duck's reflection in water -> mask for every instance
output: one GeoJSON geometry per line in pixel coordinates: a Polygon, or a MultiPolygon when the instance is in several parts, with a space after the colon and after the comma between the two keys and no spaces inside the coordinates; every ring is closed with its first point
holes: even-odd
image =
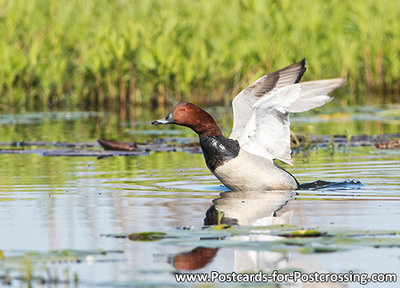
{"type": "Polygon", "coordinates": [[[188,252],[181,253],[176,255],[173,259],[173,265],[176,269],[183,270],[197,270],[202,268],[212,261],[212,260],[216,255],[219,249],[219,248],[196,247],[196,248],[188,252]]]}
{"type": "MultiPolygon", "coordinates": [[[[219,198],[213,200],[213,205],[207,210],[203,225],[212,225],[223,224],[253,226],[263,226],[281,224],[290,224],[291,211],[285,213],[279,216],[277,212],[289,201],[295,198],[297,192],[289,191],[272,191],[264,192],[251,191],[247,192],[227,192],[221,193],[219,198]]],[[[284,253],[265,251],[243,250],[234,249],[234,271],[237,272],[257,270],[272,270],[284,267],[287,261],[288,253],[284,253]]],[[[217,254],[218,248],[197,247],[193,250],[175,255],[171,260],[174,267],[180,270],[197,270],[202,268],[212,261],[217,254]]],[[[246,235],[244,236],[232,236],[231,239],[241,241],[271,241],[280,236],[264,235],[246,235]]]]}

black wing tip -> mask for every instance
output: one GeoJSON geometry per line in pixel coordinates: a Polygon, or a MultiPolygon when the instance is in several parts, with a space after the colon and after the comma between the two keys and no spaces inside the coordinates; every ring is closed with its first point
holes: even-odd
{"type": "Polygon", "coordinates": [[[307,68],[305,66],[306,62],[304,57],[302,60],[295,64],[299,64],[301,66],[301,70],[299,72],[298,76],[295,81],[295,83],[301,82],[300,81],[305,72],[307,68]]]}
{"type": "MultiPolygon", "coordinates": [[[[286,67],[275,72],[273,73],[278,73],[281,75],[282,73],[286,73],[287,71],[291,71],[298,74],[297,75],[297,76],[293,83],[297,83],[300,81],[306,70],[306,66],[305,68],[306,62],[304,57],[303,59],[298,62],[296,62],[293,64],[286,67]],[[294,72],[295,71],[297,72],[294,72]]],[[[294,80],[294,77],[293,78],[294,80]]]]}

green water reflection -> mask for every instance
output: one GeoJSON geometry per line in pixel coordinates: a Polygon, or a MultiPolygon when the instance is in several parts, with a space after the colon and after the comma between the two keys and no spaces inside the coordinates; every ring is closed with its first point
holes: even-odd
{"type": "MultiPolygon", "coordinates": [[[[171,137],[175,136],[188,137],[195,137],[194,133],[188,129],[175,126],[161,127],[152,127],[149,122],[164,116],[169,110],[161,109],[151,112],[147,109],[131,108],[126,113],[98,112],[67,112],[35,113],[12,115],[0,115],[0,141],[21,141],[25,140],[36,141],[93,141],[99,138],[110,138],[125,141],[137,141],[141,142],[159,137],[171,137]]],[[[343,108],[335,107],[291,115],[292,129],[296,134],[305,135],[345,135],[349,136],[360,135],[372,135],[392,133],[397,133],[400,125],[400,106],[391,106],[362,108],[358,107],[346,107],[346,113],[343,113],[343,108]]],[[[207,109],[216,119],[225,135],[229,135],[232,125],[232,117],[231,108],[221,108],[207,109]]]]}

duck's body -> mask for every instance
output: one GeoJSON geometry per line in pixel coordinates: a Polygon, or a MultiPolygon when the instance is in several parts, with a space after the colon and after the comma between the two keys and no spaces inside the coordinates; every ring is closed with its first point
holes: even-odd
{"type": "Polygon", "coordinates": [[[207,166],[214,175],[227,187],[233,191],[252,191],[275,190],[281,189],[290,190],[298,188],[298,183],[292,175],[272,161],[267,161],[262,157],[249,153],[243,149],[241,149],[237,140],[230,139],[223,136],[212,136],[204,135],[199,137],[203,153],[207,166]]]}
{"type": "Polygon", "coordinates": [[[176,124],[188,127],[197,132],[207,166],[210,170],[225,186],[234,191],[293,190],[298,188],[299,184],[293,175],[274,163],[273,159],[278,159],[291,165],[290,152],[290,143],[289,112],[302,112],[322,105],[333,99],[326,94],[345,84],[345,79],[333,79],[313,81],[297,84],[305,70],[305,60],[270,74],[263,76],[236,96],[233,102],[234,116],[234,123],[232,132],[229,138],[224,137],[211,115],[195,105],[190,103],[180,103],[163,119],[155,121],[151,124],[176,124]]]}

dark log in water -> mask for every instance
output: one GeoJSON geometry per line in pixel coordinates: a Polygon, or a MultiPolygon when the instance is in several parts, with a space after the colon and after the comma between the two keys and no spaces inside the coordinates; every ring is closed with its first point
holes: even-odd
{"type": "Polygon", "coordinates": [[[385,142],[381,142],[376,144],[376,147],[382,149],[400,149],[400,139],[395,139],[385,142]]]}
{"type": "Polygon", "coordinates": [[[111,140],[104,139],[100,139],[96,141],[106,150],[110,150],[127,151],[135,151],[137,148],[137,144],[135,143],[120,142],[111,140]]]}
{"type": "MultiPolygon", "coordinates": [[[[132,143],[103,139],[99,139],[98,142],[56,142],[34,141],[6,142],[0,142],[0,146],[5,147],[0,150],[0,154],[37,154],[45,156],[90,156],[99,157],[144,155],[151,151],[158,152],[170,152],[181,151],[191,153],[201,153],[201,148],[196,139],[182,138],[177,137],[175,138],[159,138],[154,140],[154,142],[138,143],[132,143]],[[33,147],[47,147],[45,148],[31,148],[33,147]]],[[[297,136],[297,145],[293,144],[292,150],[299,151],[310,148],[354,147],[365,146],[370,146],[382,149],[400,149],[400,134],[386,134],[376,136],[362,135],[349,138],[344,135],[337,135],[333,136],[325,135],[297,136]]]]}
{"type": "Polygon", "coordinates": [[[323,135],[297,136],[298,146],[293,141],[292,143],[294,147],[291,148],[294,150],[304,147],[309,148],[321,148],[333,146],[336,147],[341,147],[346,146],[350,147],[373,146],[380,149],[396,149],[400,148],[400,133],[395,134],[388,134],[372,136],[368,135],[363,135],[351,136],[350,138],[345,135],[336,135],[332,136],[328,135],[323,135]]]}

